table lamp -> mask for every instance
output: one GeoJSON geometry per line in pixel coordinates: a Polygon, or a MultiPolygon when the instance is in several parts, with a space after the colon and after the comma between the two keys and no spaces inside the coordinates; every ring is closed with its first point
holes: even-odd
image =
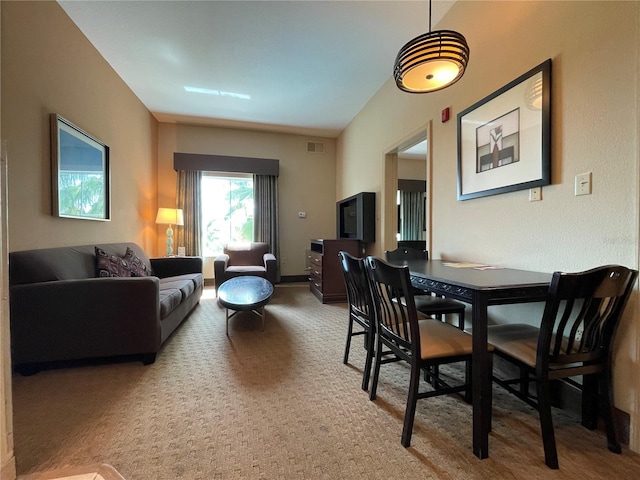
{"type": "Polygon", "coordinates": [[[182,209],[168,208],[159,208],[156,219],[156,224],[165,224],[169,226],[166,231],[167,239],[166,255],[170,257],[173,253],[173,232],[172,225],[177,225],[181,226],[184,225],[182,209]]]}

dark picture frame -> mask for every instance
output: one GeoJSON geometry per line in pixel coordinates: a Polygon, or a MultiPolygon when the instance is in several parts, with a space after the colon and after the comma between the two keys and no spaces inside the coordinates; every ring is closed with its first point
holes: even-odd
{"type": "Polygon", "coordinates": [[[51,130],[52,177],[52,212],[54,216],[61,217],[103,221],[110,221],[110,180],[109,147],[99,140],[56,113],[50,114],[51,130]]]}
{"type": "Polygon", "coordinates": [[[551,138],[551,58],[542,63],[458,114],[457,119],[458,180],[458,200],[464,200],[544,186],[551,184],[551,163],[550,158],[551,138]]]}

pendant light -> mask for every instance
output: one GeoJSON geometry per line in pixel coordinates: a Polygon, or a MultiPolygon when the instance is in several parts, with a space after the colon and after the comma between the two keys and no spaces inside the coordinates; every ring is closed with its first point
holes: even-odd
{"type": "Polygon", "coordinates": [[[464,74],[469,58],[470,51],[464,36],[458,32],[446,30],[431,31],[431,0],[429,0],[429,32],[415,38],[403,46],[396,58],[394,66],[394,78],[399,89],[411,93],[427,93],[443,89],[458,81],[464,74]]]}

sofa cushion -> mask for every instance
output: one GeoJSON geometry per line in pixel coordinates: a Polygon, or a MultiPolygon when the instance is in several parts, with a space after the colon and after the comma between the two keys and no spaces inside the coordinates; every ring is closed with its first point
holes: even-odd
{"type": "Polygon", "coordinates": [[[182,298],[185,299],[192,294],[195,290],[195,286],[194,282],[190,279],[179,279],[175,277],[168,277],[160,280],[160,291],[167,290],[171,290],[176,289],[182,293],[182,298]]]}
{"type": "Polygon", "coordinates": [[[163,319],[165,318],[179,306],[182,300],[182,293],[179,289],[171,288],[168,288],[159,290],[160,308],[160,318],[163,319]]]}
{"type": "Polygon", "coordinates": [[[131,271],[131,276],[138,277],[142,277],[151,275],[151,267],[142,260],[131,247],[127,247],[124,259],[128,261],[131,271]]]}
{"type": "Polygon", "coordinates": [[[131,277],[131,268],[128,261],[113,254],[109,254],[99,247],[95,247],[96,263],[97,277],[131,277]]]}
{"type": "Polygon", "coordinates": [[[203,279],[203,275],[200,273],[189,273],[191,274],[186,274],[169,277],[165,277],[165,279],[160,279],[161,288],[162,288],[163,280],[166,282],[169,282],[177,280],[188,280],[192,281],[196,289],[203,287],[204,280],[203,279]]]}

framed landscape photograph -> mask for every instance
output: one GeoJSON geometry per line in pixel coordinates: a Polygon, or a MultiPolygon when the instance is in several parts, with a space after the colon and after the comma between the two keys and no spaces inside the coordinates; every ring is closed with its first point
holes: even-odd
{"type": "Polygon", "coordinates": [[[550,184],[551,63],[549,59],[458,114],[457,118],[458,166],[458,201],[543,186],[550,184]]]}
{"type": "Polygon", "coordinates": [[[52,173],[53,216],[106,221],[110,219],[109,147],[59,115],[54,113],[50,116],[51,126],[52,173]]]}

